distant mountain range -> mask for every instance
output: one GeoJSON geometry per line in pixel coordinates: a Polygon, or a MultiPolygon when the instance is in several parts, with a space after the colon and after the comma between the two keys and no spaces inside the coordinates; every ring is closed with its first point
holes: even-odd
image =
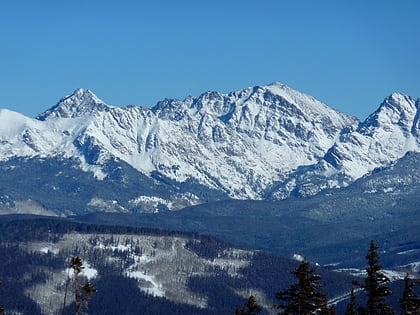
{"type": "Polygon", "coordinates": [[[176,210],[192,205],[229,198],[253,200],[278,200],[287,198],[313,195],[325,189],[344,187],[379,167],[389,166],[410,151],[420,152],[420,101],[396,92],[385,99],[378,109],[363,122],[330,108],[314,98],[279,83],[274,83],[267,86],[257,86],[226,94],[207,92],[197,97],[189,97],[182,101],[167,99],[150,108],[131,106],[123,108],[107,105],[89,90],[79,89],[34,119],[4,109],[0,111],[0,165],[3,181],[0,193],[0,212],[25,212],[36,203],[38,211],[58,215],[67,215],[95,211],[140,212],[155,212],[164,209],[176,210]],[[126,189],[124,194],[102,193],[96,188],[113,185],[126,189]],[[63,202],[69,196],[79,206],[75,209],[63,202]],[[68,187],[71,181],[71,187],[78,187],[80,194],[68,187]]]}

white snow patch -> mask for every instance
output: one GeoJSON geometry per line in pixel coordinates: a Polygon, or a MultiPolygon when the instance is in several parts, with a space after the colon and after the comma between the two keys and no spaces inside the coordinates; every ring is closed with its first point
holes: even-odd
{"type": "Polygon", "coordinates": [[[397,253],[397,255],[401,255],[410,254],[416,253],[420,251],[420,249],[409,249],[411,250],[402,251],[397,253]]]}
{"type": "Polygon", "coordinates": [[[324,267],[333,267],[338,266],[342,263],[340,262],[332,262],[334,263],[329,263],[322,266],[324,267]]]}
{"type": "MultiPolygon", "coordinates": [[[[344,294],[339,296],[334,297],[330,299],[329,298],[328,305],[335,305],[350,298],[351,294],[351,292],[348,292],[344,294]]],[[[354,290],[355,293],[364,290],[360,288],[358,288],[354,290]]]]}
{"type": "MultiPolygon", "coordinates": [[[[406,272],[399,271],[393,270],[384,269],[380,271],[382,273],[390,279],[390,281],[401,280],[405,278],[406,272]]],[[[336,269],[333,271],[340,272],[341,272],[356,276],[365,277],[366,275],[366,270],[362,269],[352,268],[342,268],[340,269],[336,269]]]]}
{"type": "Polygon", "coordinates": [[[420,261],[416,262],[413,262],[409,264],[408,264],[401,267],[408,268],[413,272],[417,272],[416,273],[420,272],[420,261]]]}
{"type": "Polygon", "coordinates": [[[59,248],[53,248],[47,246],[40,248],[40,252],[45,254],[52,253],[55,255],[59,253],[59,248]]]}
{"type": "Polygon", "coordinates": [[[293,257],[294,260],[301,262],[305,261],[305,259],[302,255],[298,254],[294,254],[293,257]]]}
{"type": "MultiPolygon", "coordinates": [[[[84,268],[80,274],[81,274],[81,276],[85,277],[89,280],[96,278],[98,276],[98,272],[96,269],[92,268],[90,264],[87,262],[83,262],[83,264],[84,268]]],[[[70,279],[74,279],[74,270],[71,268],[66,268],[64,271],[65,275],[69,275],[70,279]]]]}
{"type": "Polygon", "coordinates": [[[401,280],[405,278],[406,272],[390,270],[382,270],[382,273],[386,275],[390,280],[390,281],[401,280]]]}
{"type": "Polygon", "coordinates": [[[170,200],[169,200],[154,196],[147,196],[143,195],[129,201],[129,204],[133,206],[142,206],[149,210],[155,213],[159,213],[159,206],[162,205],[166,206],[170,210],[178,210],[190,206],[200,204],[201,202],[200,198],[195,195],[191,193],[185,193],[181,194],[176,194],[172,196],[170,200]]]}
{"type": "Polygon", "coordinates": [[[140,288],[140,289],[147,293],[151,294],[158,297],[164,297],[165,293],[162,289],[162,285],[157,282],[153,276],[145,274],[144,272],[138,271],[127,271],[126,274],[129,277],[135,278],[138,280],[142,280],[146,281],[148,285],[151,285],[149,287],[145,287],[143,284],[140,288]]]}

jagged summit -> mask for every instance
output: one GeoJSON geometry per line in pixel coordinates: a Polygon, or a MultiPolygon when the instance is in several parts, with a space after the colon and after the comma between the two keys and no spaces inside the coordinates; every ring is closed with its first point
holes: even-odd
{"type": "Polygon", "coordinates": [[[416,106],[416,100],[413,98],[409,96],[405,95],[401,93],[394,93],[392,94],[386,98],[380,106],[377,112],[390,110],[398,114],[405,114],[412,113],[419,109],[417,104],[416,106]]]}
{"type": "Polygon", "coordinates": [[[357,119],[342,113],[329,107],[312,96],[302,93],[291,88],[284,84],[278,82],[274,82],[268,85],[250,87],[226,94],[210,91],[203,93],[197,97],[190,96],[182,101],[178,99],[166,99],[160,102],[152,109],[161,119],[176,120],[190,120],[197,115],[201,117],[208,116],[218,119],[228,124],[236,126],[241,125],[247,128],[253,128],[258,124],[260,128],[265,128],[269,122],[267,119],[275,119],[280,125],[287,124],[289,129],[293,128],[296,119],[303,120],[309,122],[321,123],[326,126],[341,126],[355,123],[357,119]],[[278,119],[272,116],[279,116],[278,119]],[[256,120],[254,122],[250,121],[252,119],[256,120]]]}
{"type": "Polygon", "coordinates": [[[407,134],[411,133],[414,125],[418,119],[419,107],[420,101],[401,93],[394,93],[387,97],[386,97],[379,107],[375,112],[368,116],[366,120],[359,126],[359,131],[363,134],[372,134],[374,128],[383,127],[388,130],[392,126],[397,126],[402,129],[407,134]]]}
{"type": "Polygon", "coordinates": [[[37,116],[36,119],[41,120],[45,120],[49,118],[71,118],[78,117],[93,113],[97,111],[101,111],[108,110],[109,106],[107,105],[100,99],[91,91],[87,89],[78,88],[71,94],[61,99],[56,105],[44,112],[37,116]]]}

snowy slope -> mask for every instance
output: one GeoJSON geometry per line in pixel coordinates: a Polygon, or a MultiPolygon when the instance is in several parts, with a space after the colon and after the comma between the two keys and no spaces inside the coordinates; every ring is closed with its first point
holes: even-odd
{"type": "MultiPolygon", "coordinates": [[[[419,102],[401,94],[393,94],[363,124],[354,118],[334,110],[312,97],[299,92],[279,83],[273,83],[267,86],[257,86],[226,94],[207,92],[197,97],[189,97],[183,100],[166,99],[150,109],[136,106],[121,108],[107,105],[89,90],[80,89],[62,99],[53,107],[33,119],[5,110],[0,111],[0,159],[5,160],[15,157],[71,157],[79,159],[83,169],[93,171],[99,179],[108,176],[102,167],[108,159],[118,159],[126,162],[139,171],[149,176],[154,173],[158,173],[172,180],[183,182],[192,180],[211,188],[219,190],[234,198],[262,199],[279,183],[287,183],[287,188],[281,187],[282,193],[271,193],[276,198],[285,198],[300,183],[296,176],[304,176],[307,182],[312,176],[328,178],[339,174],[349,182],[362,176],[376,167],[384,165],[401,157],[409,150],[419,151],[419,102]]],[[[319,187],[344,186],[345,180],[328,180],[319,187]]],[[[309,190],[308,194],[315,193],[317,189],[309,190]]]]}
{"type": "Polygon", "coordinates": [[[420,151],[419,124],[419,108],[420,102],[402,94],[395,93],[386,98],[377,111],[372,114],[353,132],[347,134],[338,142],[334,146],[327,154],[326,159],[334,165],[339,166],[342,171],[353,178],[358,178],[365,174],[374,168],[383,166],[402,157],[409,151],[420,151]]]}
{"type": "Polygon", "coordinates": [[[338,140],[318,163],[308,168],[302,168],[288,178],[286,184],[282,184],[278,190],[273,193],[274,198],[283,198],[292,193],[299,196],[312,195],[325,188],[342,187],[367,174],[376,168],[387,166],[401,158],[408,152],[420,152],[420,109],[420,101],[399,93],[394,93],[385,99],[378,109],[372,114],[354,130],[344,130],[338,140]]]}

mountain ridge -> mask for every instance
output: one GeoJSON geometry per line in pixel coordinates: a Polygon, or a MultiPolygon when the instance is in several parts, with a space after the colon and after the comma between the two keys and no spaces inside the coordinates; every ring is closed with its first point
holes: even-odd
{"type": "MultiPolygon", "coordinates": [[[[399,93],[392,94],[364,122],[331,108],[309,95],[301,93],[281,83],[275,82],[269,85],[252,87],[229,93],[206,92],[197,97],[187,97],[183,101],[167,99],[150,108],[136,106],[118,107],[107,105],[89,90],[79,89],[33,119],[21,115],[12,130],[2,130],[0,151],[4,160],[16,157],[52,156],[78,159],[83,170],[92,172],[99,178],[107,177],[103,165],[112,158],[124,161],[146,176],[156,173],[180,183],[191,180],[239,199],[281,199],[286,198],[298,191],[297,195],[312,195],[325,188],[343,187],[377,167],[384,166],[400,158],[408,151],[420,151],[419,106],[420,101],[399,93]],[[317,188],[305,188],[308,181],[312,181],[317,188]]],[[[3,118],[4,112],[0,117],[2,124],[11,118],[3,118]]]]}

